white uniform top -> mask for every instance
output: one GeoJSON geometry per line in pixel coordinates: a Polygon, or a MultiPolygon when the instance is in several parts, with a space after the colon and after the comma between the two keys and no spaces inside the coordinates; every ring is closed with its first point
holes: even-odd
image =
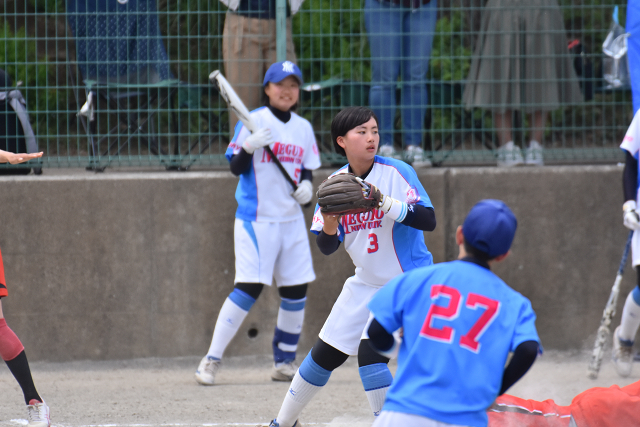
{"type": "MultiPolygon", "coordinates": [[[[640,142],[640,115],[637,111],[630,125],[620,146],[623,149],[627,151],[637,160],[639,160],[640,142]]],[[[640,173],[638,176],[638,182],[636,182],[636,201],[640,203],[640,195],[638,190],[640,187],[640,173]]]]}
{"type": "MultiPolygon", "coordinates": [[[[263,147],[254,152],[250,169],[241,175],[236,192],[238,206],[236,217],[243,220],[262,222],[282,222],[295,220],[303,215],[300,205],[291,195],[293,189],[263,147]]],[[[267,107],[261,107],[251,112],[251,116],[258,128],[269,128],[275,141],[270,147],[292,179],[298,184],[302,170],[314,170],[320,167],[320,158],[311,124],[305,119],[292,112],[290,120],[285,124],[275,117],[267,107]]],[[[227,149],[225,155],[230,162],[232,156],[240,152],[243,142],[251,133],[238,121],[234,136],[227,149]]]]}
{"type": "MultiPolygon", "coordinates": [[[[425,244],[423,231],[404,225],[384,216],[381,210],[374,210],[367,213],[342,216],[338,230],[339,240],[345,243],[345,248],[355,265],[355,275],[363,281],[373,286],[382,286],[399,274],[417,267],[432,265],[433,259],[425,244]]],[[[375,185],[383,194],[406,203],[410,206],[416,204],[433,208],[431,202],[414,169],[402,161],[394,159],[376,156],[373,167],[365,180],[369,183],[375,185]]],[[[317,205],[311,231],[317,234],[322,230],[324,220],[317,205]]],[[[331,175],[348,172],[348,164],[331,175]]]]}

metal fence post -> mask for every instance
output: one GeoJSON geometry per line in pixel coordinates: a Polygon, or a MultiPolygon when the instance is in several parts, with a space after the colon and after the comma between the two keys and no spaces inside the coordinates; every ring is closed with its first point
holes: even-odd
{"type": "Polygon", "coordinates": [[[276,0],[276,46],[277,62],[281,62],[286,60],[286,48],[287,44],[286,23],[286,0],[276,0]]]}

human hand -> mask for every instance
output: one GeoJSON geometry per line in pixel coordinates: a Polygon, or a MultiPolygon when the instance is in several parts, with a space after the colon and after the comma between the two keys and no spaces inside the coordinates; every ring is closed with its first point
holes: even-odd
{"type": "Polygon", "coordinates": [[[326,214],[321,211],[321,214],[323,218],[323,230],[325,234],[330,235],[335,235],[337,232],[341,216],[333,214],[326,214]]]}
{"type": "Polygon", "coordinates": [[[274,142],[270,129],[266,128],[261,128],[247,137],[244,141],[242,147],[248,154],[252,154],[258,149],[268,145],[274,142]]]}
{"type": "Polygon", "coordinates": [[[5,163],[16,164],[23,163],[36,158],[42,157],[43,153],[44,152],[26,154],[28,153],[13,153],[1,150],[0,151],[0,163],[5,163]]]}
{"type": "Polygon", "coordinates": [[[298,185],[298,189],[291,194],[297,202],[301,205],[305,205],[311,201],[313,194],[313,186],[310,180],[302,180],[298,185]]]}
{"type": "Polygon", "coordinates": [[[624,226],[631,230],[640,230],[640,218],[636,210],[636,202],[633,200],[629,200],[623,204],[623,222],[624,226]]]}

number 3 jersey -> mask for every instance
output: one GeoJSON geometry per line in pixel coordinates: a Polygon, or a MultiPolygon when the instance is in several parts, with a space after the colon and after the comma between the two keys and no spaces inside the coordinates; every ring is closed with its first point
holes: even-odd
{"type": "Polygon", "coordinates": [[[383,410],[413,414],[452,424],[478,427],[488,425],[486,411],[499,394],[508,354],[524,341],[539,341],[535,325],[536,317],[529,300],[511,288],[487,268],[472,261],[459,260],[417,269],[397,277],[385,286],[373,297],[368,306],[376,320],[390,333],[403,327],[403,338],[398,357],[398,368],[393,382],[387,394],[383,410]]]}
{"type": "MultiPolygon", "coordinates": [[[[254,151],[251,166],[248,171],[240,175],[240,180],[235,194],[238,205],[235,217],[247,221],[270,222],[285,222],[295,220],[303,216],[301,207],[291,195],[293,189],[264,148],[254,151]]],[[[268,107],[261,107],[251,112],[251,117],[258,129],[269,128],[275,141],[271,146],[273,152],[289,175],[298,184],[302,170],[314,170],[320,167],[320,158],[311,124],[305,119],[292,112],[290,120],[284,123],[275,117],[268,107]]],[[[225,155],[228,160],[241,151],[243,142],[251,134],[240,121],[236,127],[234,136],[227,149],[225,155]]]]}
{"type": "MultiPolygon", "coordinates": [[[[387,217],[379,209],[365,213],[342,216],[338,230],[339,239],[343,243],[355,266],[355,275],[363,281],[373,286],[383,286],[392,278],[405,271],[433,264],[433,259],[425,244],[423,231],[401,224],[387,217]]],[[[376,186],[383,194],[409,204],[409,209],[416,204],[432,208],[432,204],[415,171],[412,167],[399,160],[376,156],[374,160],[374,165],[364,181],[376,186]]],[[[311,231],[317,234],[322,230],[324,220],[317,205],[311,231]]],[[[348,164],[331,175],[349,172],[348,164]]]]}

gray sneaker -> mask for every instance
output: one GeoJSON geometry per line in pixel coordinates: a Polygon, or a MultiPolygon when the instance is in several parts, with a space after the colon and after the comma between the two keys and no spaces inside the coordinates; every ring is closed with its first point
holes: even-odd
{"type": "Polygon", "coordinates": [[[410,145],[406,147],[404,155],[406,161],[410,163],[414,168],[427,167],[433,166],[430,160],[424,156],[424,150],[419,146],[410,145]]]}
{"type": "Polygon", "coordinates": [[[391,145],[380,145],[379,148],[378,154],[379,156],[392,158],[392,157],[396,156],[395,148],[391,145]]]}
{"type": "Polygon", "coordinates": [[[291,381],[294,377],[298,369],[297,365],[292,361],[286,361],[282,363],[274,363],[271,374],[272,381],[291,381]]]}
{"type": "Polygon", "coordinates": [[[215,380],[215,376],[220,367],[221,361],[210,356],[205,356],[201,361],[195,374],[196,381],[200,384],[209,386],[214,384],[215,380]]]}
{"type": "Polygon", "coordinates": [[[620,327],[619,325],[614,332],[613,339],[613,346],[612,359],[615,365],[617,373],[622,377],[627,377],[631,374],[633,359],[633,344],[620,339],[618,334],[620,327]]]}
{"type": "Polygon", "coordinates": [[[48,407],[45,402],[40,402],[34,399],[32,399],[27,406],[29,423],[28,421],[27,427],[50,427],[50,411],[48,407]]]}

